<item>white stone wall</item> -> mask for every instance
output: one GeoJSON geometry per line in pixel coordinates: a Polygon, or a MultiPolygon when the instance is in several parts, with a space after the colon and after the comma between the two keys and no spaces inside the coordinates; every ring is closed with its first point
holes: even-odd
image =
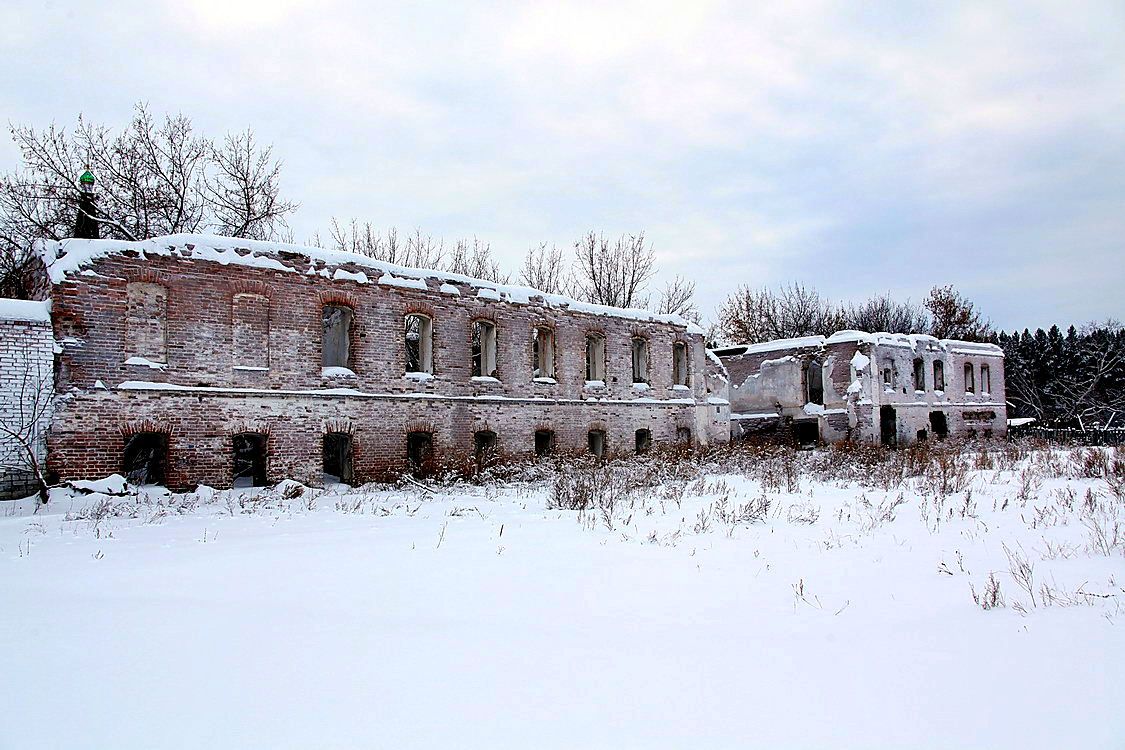
{"type": "Polygon", "coordinates": [[[45,466],[46,452],[45,437],[50,421],[53,386],[54,343],[47,302],[0,300],[0,498],[22,497],[36,492],[36,483],[22,441],[27,441],[33,446],[41,466],[45,466]]]}

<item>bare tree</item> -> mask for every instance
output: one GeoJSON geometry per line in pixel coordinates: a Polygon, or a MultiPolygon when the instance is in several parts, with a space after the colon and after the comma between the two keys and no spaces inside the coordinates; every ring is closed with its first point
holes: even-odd
{"type": "Polygon", "coordinates": [[[930,318],[925,308],[920,305],[912,304],[909,300],[902,302],[895,299],[888,293],[870,298],[862,303],[850,305],[845,312],[846,327],[856,330],[871,332],[910,333],[917,333],[930,330],[931,326],[930,318]]]}
{"type": "Polygon", "coordinates": [[[520,282],[530,287],[551,294],[563,294],[567,288],[563,252],[553,245],[549,246],[545,241],[536,248],[529,248],[520,271],[520,282]]]}
{"type": "Polygon", "coordinates": [[[53,124],[41,130],[27,125],[12,125],[10,132],[23,160],[20,169],[0,177],[0,293],[25,297],[21,276],[26,274],[30,245],[37,239],[63,239],[73,235],[80,210],[96,223],[103,238],[133,240],[175,233],[207,231],[272,240],[286,234],[284,219],[297,205],[280,198],[280,163],[272,159],[271,148],[258,148],[250,130],[227,138],[220,148],[194,130],[191,120],[182,114],[168,115],[158,122],[144,104],[137,104],[130,124],[118,133],[80,117],[72,134],[53,124]],[[96,176],[96,206],[93,214],[80,203],[82,195],[76,179],[87,166],[96,176]]]}
{"type": "Polygon", "coordinates": [[[676,315],[692,321],[698,324],[702,320],[694,301],[695,283],[677,275],[671,281],[667,282],[660,295],[659,301],[655,311],[660,314],[671,315],[676,315]]]}
{"type": "Polygon", "coordinates": [[[821,297],[816,290],[793,282],[776,292],[766,289],[740,288],[726,300],[719,310],[719,322],[722,338],[733,342],[748,343],[812,335],[830,335],[845,326],[846,318],[840,308],[821,297]]]}
{"type": "Polygon", "coordinates": [[[503,284],[509,283],[510,275],[502,271],[499,264],[492,255],[490,244],[482,241],[475,237],[471,240],[458,240],[444,269],[450,272],[503,284]]]}
{"type": "Polygon", "coordinates": [[[280,199],[280,183],[281,162],[272,158],[272,147],[257,148],[252,130],[248,129],[241,133],[227,136],[222,146],[212,149],[211,157],[215,166],[214,174],[207,182],[207,192],[212,201],[216,227],[220,234],[255,239],[272,239],[285,227],[285,217],[297,209],[297,204],[280,199]]]}
{"type": "Polygon", "coordinates": [[[643,308],[648,304],[647,285],[656,273],[656,262],[654,249],[646,243],[643,232],[635,235],[623,235],[612,242],[603,236],[591,231],[575,243],[574,294],[581,300],[592,303],[627,308],[643,308]]]}
{"type": "Polygon", "coordinates": [[[974,307],[973,303],[961,295],[950,285],[934,287],[923,304],[932,316],[931,334],[938,338],[972,341],[986,340],[992,333],[991,326],[974,307]]]}

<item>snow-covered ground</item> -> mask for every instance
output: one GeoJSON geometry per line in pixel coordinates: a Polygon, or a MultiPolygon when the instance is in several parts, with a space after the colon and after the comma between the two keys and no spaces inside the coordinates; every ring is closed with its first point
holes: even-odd
{"type": "Polygon", "coordinates": [[[630,464],[492,484],[326,491],[285,484],[274,490],[118,496],[55,489],[50,506],[33,515],[31,502],[0,504],[0,748],[284,748],[421,747],[1120,748],[1125,746],[1125,502],[1116,454],[1002,450],[879,462],[835,451],[769,454],[701,465],[630,464]],[[1005,606],[984,610],[985,603],[991,574],[1005,606]],[[602,505],[585,511],[547,509],[559,501],[602,505]],[[1031,594],[1017,582],[1024,562],[1031,567],[1031,594]]]}

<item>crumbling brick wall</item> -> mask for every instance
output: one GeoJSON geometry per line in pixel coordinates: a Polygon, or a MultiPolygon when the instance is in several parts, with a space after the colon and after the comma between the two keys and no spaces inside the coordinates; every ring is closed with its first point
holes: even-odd
{"type": "Polygon", "coordinates": [[[66,340],[60,360],[59,389],[75,392],[56,418],[51,437],[51,467],[63,477],[95,477],[119,470],[125,438],[138,430],[168,435],[167,483],[179,487],[201,482],[221,487],[231,483],[231,437],[241,432],[267,433],[270,480],[293,477],[308,481],[320,478],[323,435],[330,430],[352,432],[355,480],[378,479],[405,468],[407,431],[433,432],[435,453],[451,461],[471,454],[475,431],[495,431],[501,453],[533,454],[535,430],[552,430],[558,450],[585,451],[588,431],[605,429],[610,451],[633,451],[636,430],[650,430],[655,443],[676,441],[687,430],[696,444],[727,437],[726,425],[698,419],[701,409],[712,412],[705,393],[703,336],[682,325],[565,308],[537,297],[516,304],[456,278],[389,284],[367,266],[343,264],[330,275],[293,253],[283,258],[297,273],[239,264],[224,265],[172,256],[137,258],[126,253],[100,258],[53,285],[56,336],[66,340]],[[340,305],[352,310],[348,368],[322,368],[323,306],[340,305]],[[405,315],[420,312],[432,321],[432,377],[406,374],[405,315]],[[488,320],[497,326],[497,378],[472,377],[471,329],[474,320],[488,320]],[[588,332],[606,337],[606,380],[603,386],[586,382],[585,349],[588,332]],[[533,368],[535,330],[545,326],[554,332],[554,379],[535,378],[533,368]],[[632,384],[631,339],[640,336],[648,343],[649,382],[639,389],[632,384]],[[673,345],[688,344],[689,380],[686,388],[673,383],[673,345]],[[143,302],[150,325],[129,324],[143,302]]]}

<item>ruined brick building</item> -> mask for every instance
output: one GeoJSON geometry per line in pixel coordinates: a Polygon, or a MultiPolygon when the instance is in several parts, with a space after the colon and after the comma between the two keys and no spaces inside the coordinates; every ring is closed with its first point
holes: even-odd
{"type": "Polygon", "coordinates": [[[643,452],[656,443],[709,444],[729,440],[729,409],[721,395],[722,369],[705,351],[701,329],[677,317],[583,304],[563,297],[439,272],[403,268],[362,256],[273,243],[184,235],[142,241],[72,240],[42,244],[56,350],[54,380],[58,399],[47,442],[49,469],[60,478],[98,478],[117,471],[170,486],[262,484],[288,478],[318,484],[325,475],[355,483],[495,454],[531,456],[553,452],[643,452]]]}
{"type": "Polygon", "coordinates": [[[792,441],[805,445],[846,440],[902,445],[929,438],[962,437],[1002,437],[1007,433],[1003,351],[995,345],[938,339],[930,336],[842,331],[829,337],[815,336],[727,348],[715,351],[729,373],[732,437],[792,441]]]}

